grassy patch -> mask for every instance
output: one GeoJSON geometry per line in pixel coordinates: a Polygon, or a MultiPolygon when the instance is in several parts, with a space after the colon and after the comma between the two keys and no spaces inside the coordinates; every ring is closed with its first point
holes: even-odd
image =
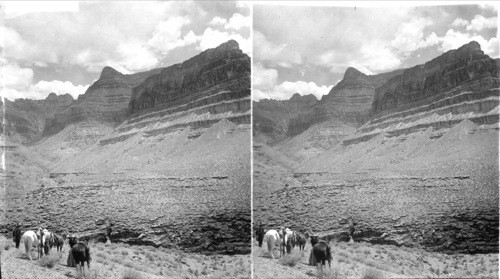
{"type": "Polygon", "coordinates": [[[121,279],[145,279],[145,277],[139,272],[135,270],[129,269],[123,272],[121,279]]]}
{"type": "Polygon", "coordinates": [[[296,265],[302,258],[304,254],[303,252],[299,252],[301,253],[297,253],[287,254],[279,260],[279,263],[286,266],[290,266],[292,267],[296,265]]]}
{"type": "Polygon", "coordinates": [[[62,256],[62,253],[60,252],[53,252],[48,255],[44,256],[40,259],[38,260],[38,264],[41,266],[51,268],[55,266],[58,263],[62,256]]]}
{"type": "Polygon", "coordinates": [[[320,279],[338,279],[340,278],[339,274],[338,269],[332,268],[334,269],[323,267],[323,269],[318,268],[317,273],[317,278],[320,279]]]}
{"type": "Polygon", "coordinates": [[[379,270],[371,268],[367,268],[363,274],[362,279],[382,279],[384,278],[384,274],[379,270]]]}

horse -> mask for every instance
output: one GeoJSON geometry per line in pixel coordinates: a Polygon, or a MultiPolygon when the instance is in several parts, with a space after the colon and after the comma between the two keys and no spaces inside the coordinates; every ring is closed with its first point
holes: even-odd
{"type": "Polygon", "coordinates": [[[53,234],[53,244],[56,248],[56,251],[62,251],[62,249],[64,244],[65,238],[66,240],[66,236],[64,233],[62,236],[57,234],[53,234]]]}
{"type": "Polygon", "coordinates": [[[290,254],[292,250],[292,243],[294,236],[294,232],[288,228],[287,228],[283,230],[283,235],[282,250],[284,255],[286,251],[287,254],[290,254]]]}
{"type": "Polygon", "coordinates": [[[34,246],[38,249],[38,258],[40,258],[40,250],[39,243],[40,243],[39,239],[39,235],[33,231],[27,231],[22,235],[21,240],[25,246],[25,251],[27,256],[29,260],[32,260],[31,253],[31,252],[34,246]]]}
{"type": "Polygon", "coordinates": [[[280,259],[281,257],[281,238],[279,233],[275,230],[269,230],[264,236],[263,240],[266,241],[269,254],[270,254],[272,259],[274,259],[274,255],[273,252],[275,248],[275,246],[279,246],[280,254],[280,259]]]}
{"type": "Polygon", "coordinates": [[[311,246],[314,247],[315,245],[316,244],[317,244],[319,240],[319,236],[315,236],[311,235],[310,238],[311,246]]]}
{"type": "Polygon", "coordinates": [[[69,267],[75,267],[76,265],[75,261],[72,255],[71,251],[74,245],[76,245],[78,242],[77,237],[74,235],[70,235],[68,238],[68,243],[70,247],[69,254],[68,252],[67,265],[69,267]]]}
{"type": "Polygon", "coordinates": [[[300,250],[304,250],[307,239],[305,235],[300,233],[297,233],[296,236],[296,244],[298,245],[299,249],[300,250]]]}
{"type": "Polygon", "coordinates": [[[19,225],[17,225],[14,230],[13,233],[13,240],[15,243],[17,249],[19,249],[22,233],[19,225]]]}
{"type": "Polygon", "coordinates": [[[324,264],[325,266],[325,261],[328,261],[329,266],[331,269],[331,261],[332,259],[330,246],[327,244],[325,240],[319,240],[319,242],[318,243],[314,245],[312,252],[314,259],[317,264],[321,264],[321,269],[322,271],[324,264]]]}
{"type": "Polygon", "coordinates": [[[262,225],[262,223],[260,223],[259,227],[257,227],[256,231],[256,235],[259,247],[262,247],[262,245],[265,233],[264,229],[262,225]]]}
{"type": "Polygon", "coordinates": [[[51,248],[51,244],[53,241],[53,234],[46,229],[39,229],[41,235],[40,242],[41,252],[47,255],[48,255],[51,248]]]}
{"type": "Polygon", "coordinates": [[[84,270],[85,262],[87,262],[88,269],[90,269],[90,261],[91,259],[90,254],[90,250],[86,244],[79,242],[72,246],[70,253],[76,264],[76,267],[79,272],[81,268],[81,272],[83,276],[84,270]]]}

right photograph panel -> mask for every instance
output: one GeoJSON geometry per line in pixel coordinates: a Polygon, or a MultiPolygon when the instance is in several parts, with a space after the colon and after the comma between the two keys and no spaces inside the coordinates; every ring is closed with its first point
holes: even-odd
{"type": "Polygon", "coordinates": [[[345,278],[498,277],[499,229],[499,113],[500,73],[497,7],[488,5],[407,6],[377,7],[333,7],[272,5],[256,4],[253,9],[253,229],[253,273],[255,278],[345,278]]]}

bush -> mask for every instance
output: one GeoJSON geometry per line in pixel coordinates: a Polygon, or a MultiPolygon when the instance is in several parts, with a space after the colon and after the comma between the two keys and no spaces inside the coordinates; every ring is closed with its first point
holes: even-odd
{"type": "Polygon", "coordinates": [[[363,273],[362,279],[382,279],[384,278],[384,274],[379,270],[371,268],[365,270],[364,275],[363,273]]]}
{"type": "Polygon", "coordinates": [[[302,258],[304,253],[302,251],[301,253],[297,253],[287,254],[279,260],[279,263],[286,266],[290,266],[292,267],[296,265],[301,259],[302,258]]]}
{"type": "Polygon", "coordinates": [[[10,243],[5,243],[4,249],[7,250],[9,250],[11,246],[10,243]]]}
{"type": "Polygon", "coordinates": [[[127,270],[123,273],[121,278],[124,279],[142,279],[144,278],[141,273],[135,270],[130,269],[128,270],[127,270]]]}
{"type": "Polygon", "coordinates": [[[52,268],[53,267],[58,263],[62,256],[62,253],[60,252],[54,252],[50,254],[42,257],[42,258],[38,260],[39,265],[43,266],[44,267],[52,268]]]}
{"type": "Polygon", "coordinates": [[[339,274],[337,269],[331,269],[324,266],[323,269],[318,268],[317,277],[319,279],[336,279],[340,278],[339,274]]]}

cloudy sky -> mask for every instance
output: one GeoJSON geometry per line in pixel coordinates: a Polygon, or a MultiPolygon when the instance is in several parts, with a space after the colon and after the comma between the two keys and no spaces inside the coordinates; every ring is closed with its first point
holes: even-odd
{"type": "Polygon", "coordinates": [[[248,54],[251,54],[251,9],[248,4],[237,2],[148,2],[144,1],[78,2],[57,1],[53,2],[7,2],[0,2],[0,45],[2,53],[0,60],[1,69],[0,73],[1,95],[11,100],[18,98],[43,99],[51,92],[58,94],[70,93],[75,98],[82,93],[98,78],[103,67],[110,66],[125,74],[143,71],[153,68],[168,66],[185,60],[208,48],[213,48],[230,39],[238,41],[242,50],[248,54]]]}
{"type": "Polygon", "coordinates": [[[477,41],[485,53],[495,58],[499,57],[499,51],[497,7],[485,5],[407,6],[401,7],[399,3],[393,2],[391,7],[367,7],[368,2],[363,2],[365,7],[346,6],[342,7],[312,7],[281,5],[254,5],[253,13],[253,99],[258,100],[263,98],[282,99],[289,99],[295,91],[303,95],[313,94],[320,98],[341,80],[347,67],[354,67],[366,74],[375,74],[424,63],[451,49],[455,49],[472,40],[477,41]]]}

